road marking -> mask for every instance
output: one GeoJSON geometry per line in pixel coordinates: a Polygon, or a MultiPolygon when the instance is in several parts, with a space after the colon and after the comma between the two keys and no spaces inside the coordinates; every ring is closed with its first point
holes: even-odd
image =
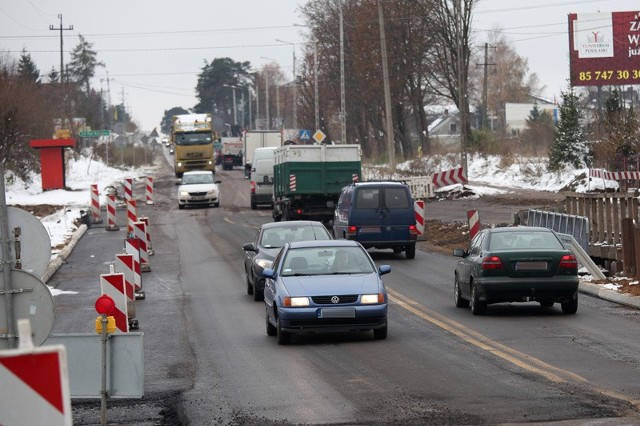
{"type": "Polygon", "coordinates": [[[494,341],[483,335],[447,317],[429,309],[412,299],[386,287],[391,301],[419,317],[447,331],[469,343],[493,354],[521,368],[543,377],[555,383],[561,383],[576,382],[587,386],[593,390],[611,398],[630,403],[636,410],[640,412],[640,400],[633,399],[616,391],[595,385],[583,377],[569,371],[548,364],[541,360],[494,341]]]}

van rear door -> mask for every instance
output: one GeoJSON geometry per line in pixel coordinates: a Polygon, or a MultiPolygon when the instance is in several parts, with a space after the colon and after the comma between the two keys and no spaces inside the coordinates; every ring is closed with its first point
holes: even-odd
{"type": "Polygon", "coordinates": [[[349,224],[357,226],[358,230],[357,240],[364,244],[379,242],[383,243],[396,242],[406,242],[411,240],[409,225],[415,224],[415,215],[410,194],[405,186],[380,186],[364,187],[358,188],[351,219],[349,224]]]}

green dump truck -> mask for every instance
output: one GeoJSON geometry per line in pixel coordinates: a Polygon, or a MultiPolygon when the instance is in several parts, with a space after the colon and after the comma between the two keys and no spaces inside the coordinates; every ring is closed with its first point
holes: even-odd
{"type": "Polygon", "coordinates": [[[332,220],[335,208],[342,188],[352,182],[361,180],[361,146],[356,144],[346,145],[286,145],[275,149],[274,176],[274,202],[272,214],[274,221],[287,220],[316,220],[326,223],[332,220]]]}

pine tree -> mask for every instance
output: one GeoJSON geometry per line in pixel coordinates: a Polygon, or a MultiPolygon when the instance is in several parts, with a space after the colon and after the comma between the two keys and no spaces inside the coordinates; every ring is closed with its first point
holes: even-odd
{"type": "Polygon", "coordinates": [[[561,93],[562,103],[559,108],[560,117],[556,131],[554,141],[551,147],[549,155],[549,170],[556,171],[566,165],[569,165],[577,168],[590,161],[588,147],[584,137],[584,130],[581,123],[582,113],[579,108],[579,96],[574,92],[573,87],[569,86],[568,90],[561,93]]]}
{"type": "Polygon", "coordinates": [[[31,82],[35,84],[40,83],[40,73],[32,59],[30,54],[23,48],[18,64],[18,76],[26,81],[31,82]]]}
{"type": "Polygon", "coordinates": [[[86,93],[90,93],[90,80],[95,74],[96,67],[100,66],[104,66],[104,63],[97,61],[97,52],[93,48],[93,44],[86,41],[82,35],[78,35],[80,40],[77,46],[71,51],[71,61],[68,68],[69,72],[69,76],[72,80],[81,84],[86,89],[86,93]]]}

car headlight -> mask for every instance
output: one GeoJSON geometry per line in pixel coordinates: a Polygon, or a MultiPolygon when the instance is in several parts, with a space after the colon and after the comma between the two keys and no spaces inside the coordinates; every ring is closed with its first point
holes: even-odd
{"type": "Polygon", "coordinates": [[[284,306],[287,307],[304,307],[309,306],[309,298],[307,297],[290,297],[288,296],[284,298],[284,306]]]}
{"type": "Polygon", "coordinates": [[[273,261],[265,259],[260,259],[256,260],[256,262],[257,265],[264,269],[269,269],[272,267],[273,263],[273,261]]]}
{"type": "Polygon", "coordinates": [[[383,293],[380,293],[376,294],[369,294],[361,295],[361,303],[364,304],[373,304],[384,303],[385,299],[384,295],[383,293]]]}
{"type": "Polygon", "coordinates": [[[217,193],[218,191],[214,189],[212,190],[211,190],[207,192],[207,196],[217,196],[217,193]]]}
{"type": "Polygon", "coordinates": [[[180,191],[180,195],[183,197],[185,197],[189,196],[189,192],[187,191],[180,191]]]}

